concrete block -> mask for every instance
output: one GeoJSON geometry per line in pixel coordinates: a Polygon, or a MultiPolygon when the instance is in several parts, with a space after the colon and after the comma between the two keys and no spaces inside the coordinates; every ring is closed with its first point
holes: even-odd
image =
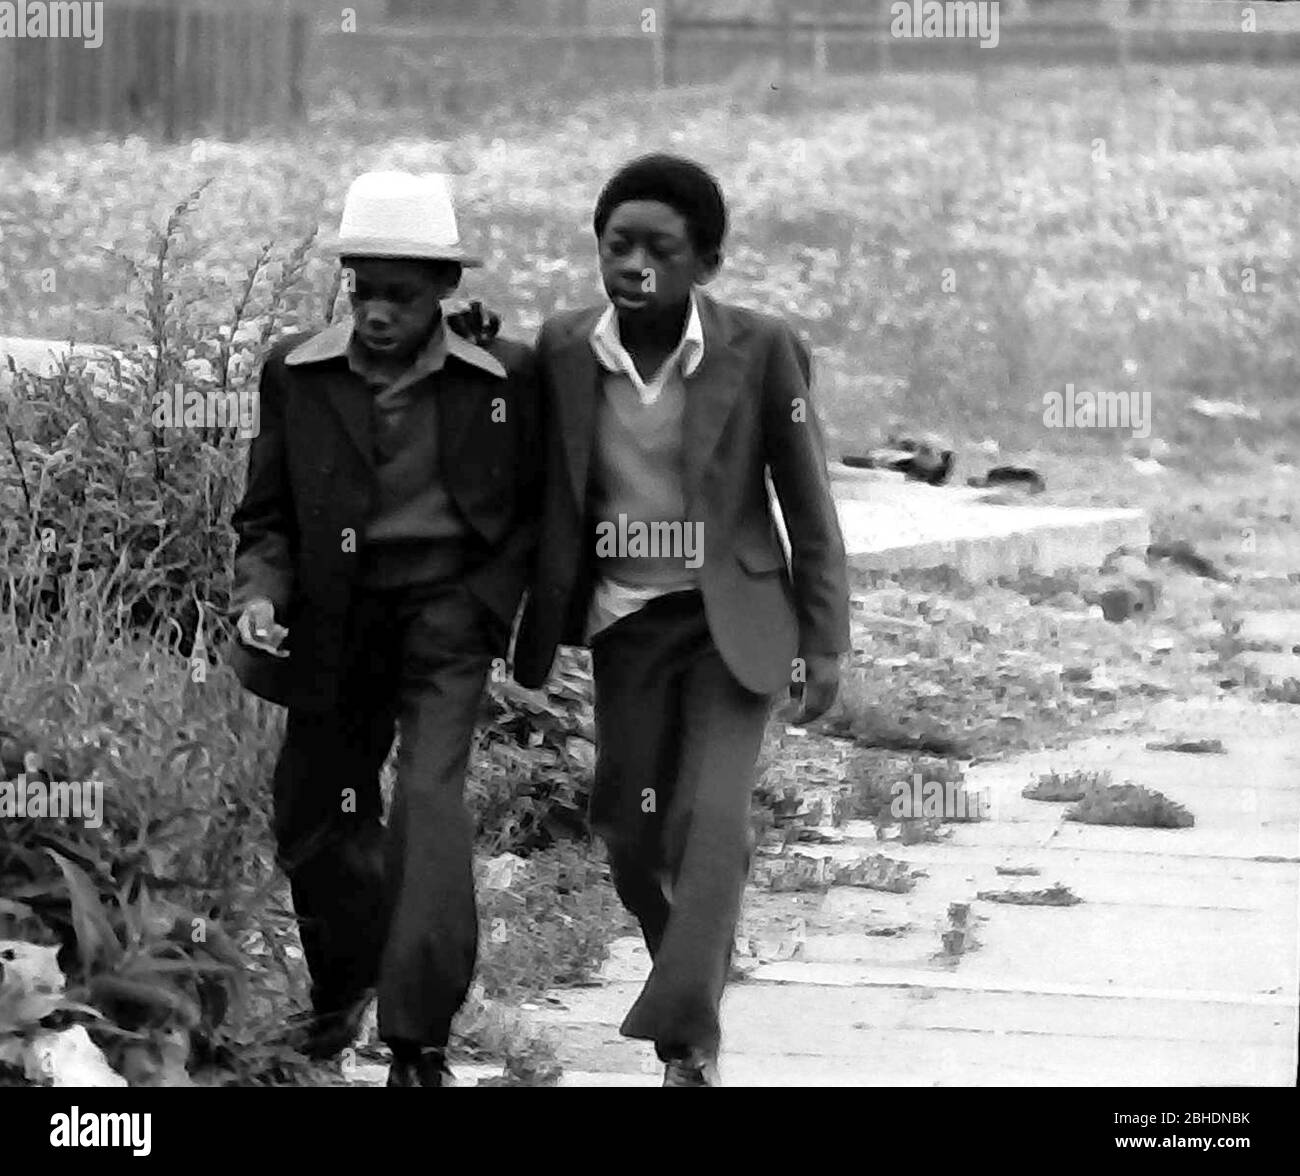
{"type": "Polygon", "coordinates": [[[1144,547],[1150,542],[1149,522],[1142,511],[1119,509],[1089,509],[1026,505],[995,505],[986,501],[989,492],[961,487],[935,487],[873,472],[832,470],[832,486],[851,568],[872,571],[895,571],[949,566],[968,580],[979,582],[1029,569],[1043,575],[1069,568],[1098,568],[1112,550],[1123,546],[1144,547]]]}

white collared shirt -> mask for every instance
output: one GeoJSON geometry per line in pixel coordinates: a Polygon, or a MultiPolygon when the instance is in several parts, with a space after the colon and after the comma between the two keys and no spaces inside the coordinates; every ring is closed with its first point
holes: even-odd
{"type": "Polygon", "coordinates": [[[704,359],[705,343],[702,323],[696,298],[693,292],[690,299],[690,312],[685,330],[679,344],[648,383],[643,381],[621,340],[616,309],[612,303],[598,321],[591,335],[591,344],[598,359],[607,370],[624,375],[631,381],[642,403],[647,406],[656,403],[666,382],[680,369],[682,375],[688,378],[694,374],[704,359]]]}
{"type": "MultiPolygon", "coordinates": [[[[616,308],[611,304],[598,321],[590,337],[590,343],[599,362],[613,376],[626,378],[635,389],[643,406],[656,404],[671,379],[687,379],[695,374],[704,358],[705,340],[697,299],[692,292],[690,313],[681,341],[649,382],[643,381],[619,334],[616,308]]],[[[634,586],[603,577],[595,583],[586,621],[585,639],[589,642],[602,630],[662,595],[696,587],[694,578],[679,585],[648,587],[634,586]]]]}

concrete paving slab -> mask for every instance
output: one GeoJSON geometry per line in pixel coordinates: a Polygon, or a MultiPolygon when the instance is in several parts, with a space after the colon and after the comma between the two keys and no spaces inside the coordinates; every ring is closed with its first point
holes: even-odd
{"type": "MultiPolygon", "coordinates": [[[[1134,1055],[1129,1039],[928,1027],[849,1032],[841,1028],[836,1038],[852,1051],[830,1055],[793,1046],[782,1049],[729,1049],[719,1061],[722,1084],[732,1087],[915,1087],[987,1085],[989,1069],[997,1069],[999,1086],[1116,1086],[1291,1086],[1294,1081],[1286,1051],[1265,1044],[1141,1039],[1141,1054],[1134,1055]]],[[[662,1085],[662,1070],[651,1061],[642,1068],[616,1071],[570,1070],[561,1079],[561,1087],[650,1087],[662,1085]]]]}
{"type": "Polygon", "coordinates": [[[959,964],[915,969],[887,968],[861,963],[808,963],[787,960],[758,967],[746,983],[791,985],[800,1000],[804,989],[828,986],[869,989],[891,988],[946,989],[958,992],[986,992],[1125,1000],[1181,1001],[1191,1004],[1255,1005],[1287,1009],[1295,1007],[1295,996],[1276,991],[1248,993],[1210,989],[1193,990],[1180,987],[1140,987],[1114,982],[1092,984],[1050,980],[1038,977],[1012,977],[981,974],[965,964],[979,953],[973,952],[961,957],[959,964]]]}
{"type": "Polygon", "coordinates": [[[1300,843],[1294,830],[1285,828],[1261,829],[1252,832],[1235,829],[1194,828],[1177,830],[1093,826],[1068,822],[1062,824],[1058,837],[1061,847],[1088,851],[1120,853],[1127,855],[1144,854],[1211,857],[1229,861],[1278,860],[1292,862],[1300,861],[1300,843]],[[1116,840],[1119,833],[1126,834],[1122,841],[1116,840]]]}
{"type": "MultiPolygon", "coordinates": [[[[860,1033],[899,1029],[932,1029],[1000,1034],[1045,1035],[1152,1040],[1190,1040],[1232,1045],[1267,1045],[1275,1041],[1276,1030],[1294,1023],[1294,1009],[1284,1003],[1248,1004],[1161,999],[1158,995],[1139,998],[1096,997],[1066,993],[1015,993],[932,987],[811,987],[798,991],[799,1016],[789,1016],[791,993],[782,985],[749,982],[729,987],[722,1011],[728,1052],[770,1052],[774,1050],[823,1056],[853,1056],[861,1052],[860,1033]]],[[[610,998],[547,1020],[564,1031],[555,1035],[558,1051],[567,1066],[637,1071],[653,1056],[649,1045],[619,1037],[607,1018],[618,1002],[610,998]]]]}
{"type": "MultiPolygon", "coordinates": [[[[360,1086],[384,1086],[387,1080],[388,1063],[366,1062],[353,1064],[346,1070],[346,1077],[351,1085],[360,1086]]],[[[482,1064],[458,1064],[452,1066],[456,1087],[474,1087],[478,1081],[500,1076],[502,1072],[502,1066],[482,1064]]]]}
{"type": "Polygon", "coordinates": [[[1287,652],[1246,652],[1241,655],[1242,662],[1256,672],[1267,684],[1282,685],[1289,681],[1300,681],[1300,656],[1287,652]]]}
{"type": "Polygon", "coordinates": [[[652,1072],[637,1073],[565,1071],[558,1084],[560,1088],[651,1087],[662,1087],[663,1066],[656,1066],[652,1072]]]}
{"type": "Polygon", "coordinates": [[[1237,635],[1242,641],[1277,646],[1281,651],[1300,652],[1300,611],[1290,610],[1260,610],[1243,613],[1241,617],[1241,625],[1237,635]]]}
{"type": "Polygon", "coordinates": [[[719,1064],[722,1081],[732,1087],[1000,1086],[1007,1087],[1294,1086],[1294,1063],[1285,1050],[1263,1046],[1231,1051],[1196,1042],[1142,1042],[1140,1052],[1126,1042],[1077,1039],[1056,1035],[1042,1037],[920,1030],[863,1036],[860,1057],[832,1059],[773,1053],[729,1053],[719,1064]]]}
{"type": "MultiPolygon", "coordinates": [[[[1001,800],[990,822],[951,825],[948,842],[907,846],[876,840],[872,825],[854,821],[842,846],[800,848],[840,860],[881,852],[926,872],[912,892],[899,894],[844,887],[797,895],[749,892],[743,926],[754,934],[759,960],[724,1000],[722,1078],[727,1085],[1293,1086],[1300,1026],[1300,743],[1295,709],[1226,698],[1214,704],[1171,701],[1152,708],[1137,729],[1103,734],[1070,747],[968,768],[967,785],[1001,800]],[[1188,830],[1084,826],[1063,820],[1068,806],[1026,801],[1018,792],[1041,771],[1110,770],[1117,781],[1133,778],[1189,806],[1198,822],[1188,830]],[[1085,900],[1074,907],[1011,906],[974,898],[980,890],[1034,890],[1060,881],[1085,900]],[[941,929],[950,902],[971,902],[978,947],[954,958],[939,955],[941,929]],[[1165,737],[1221,738],[1228,754],[1203,756],[1148,750],[1146,742],[1165,737]],[[997,875],[998,864],[1039,866],[1037,878],[997,875]],[[800,919],[805,933],[793,959],[778,958],[798,942],[786,929],[800,919]],[[904,928],[896,935],[868,936],[872,927],[904,928]]],[[[639,991],[648,961],[630,950],[622,956],[621,980],[602,989],[560,994],[569,1007],[544,1011],[577,1075],[602,1074],[601,1084],[655,1085],[644,1050],[617,1037],[617,1027],[639,991]]]]}
{"type": "Polygon", "coordinates": [[[1150,540],[1148,520],[1142,511],[989,504],[981,492],[958,487],[936,487],[832,467],[832,483],[851,568],[878,571],[948,566],[974,582],[1029,568],[1044,574],[1070,567],[1098,568],[1110,552],[1123,545],[1145,546],[1150,540]]]}
{"type": "Polygon", "coordinates": [[[975,909],[987,918],[979,933],[985,946],[962,957],[959,970],[965,978],[1022,978],[1032,984],[1071,983],[1149,988],[1169,987],[1174,977],[1179,988],[1188,991],[1230,991],[1247,996],[1282,991],[1294,996],[1300,990],[1294,936],[1278,935],[1276,911],[1229,911],[1146,906],[1139,903],[1096,905],[1086,902],[1070,908],[1010,906],[979,901],[975,909]],[[1051,943],[1051,951],[1027,953],[1027,945],[1051,943]]]}
{"type": "MultiPolygon", "coordinates": [[[[1100,862],[1097,855],[1051,847],[1023,864],[1038,866],[1039,875],[1018,877],[996,874],[996,862],[972,863],[963,853],[961,862],[930,865],[925,889],[959,902],[972,899],[978,890],[1037,890],[1067,878],[1070,889],[1092,905],[1123,905],[1233,911],[1275,911],[1289,903],[1300,903],[1300,879],[1277,863],[1217,862],[1212,869],[1195,857],[1164,857],[1165,869],[1155,869],[1153,860],[1128,854],[1109,856],[1100,862]]],[[[841,906],[838,913],[850,914],[841,906]]],[[[830,892],[838,896],[839,887],[830,892]]]]}
{"type": "Polygon", "coordinates": [[[109,348],[93,344],[79,344],[71,345],[66,341],[32,338],[10,337],[0,337],[0,375],[8,376],[10,357],[18,371],[29,372],[45,377],[50,377],[58,374],[63,360],[69,357],[84,357],[94,360],[108,360],[109,348]]]}

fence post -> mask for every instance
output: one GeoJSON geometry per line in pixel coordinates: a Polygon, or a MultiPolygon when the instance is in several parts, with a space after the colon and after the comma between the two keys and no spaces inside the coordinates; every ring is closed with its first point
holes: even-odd
{"type": "Polygon", "coordinates": [[[821,79],[825,77],[829,71],[828,33],[827,28],[827,0],[819,0],[813,44],[813,73],[816,78],[821,79]]]}
{"type": "Polygon", "coordinates": [[[788,4],[782,6],[779,28],[781,41],[780,50],[780,65],[779,74],[781,87],[785,87],[789,81],[793,68],[793,58],[795,50],[795,35],[794,12],[788,4]]]}
{"type": "Polygon", "coordinates": [[[676,29],[677,14],[675,0],[661,0],[658,31],[653,43],[655,78],[656,87],[660,89],[676,84],[677,72],[675,59],[677,50],[676,29]]]}
{"type": "Polygon", "coordinates": [[[269,65],[276,80],[275,93],[277,131],[287,133],[292,121],[292,102],[291,97],[293,82],[292,32],[292,13],[290,0],[281,0],[279,11],[274,18],[274,47],[269,65]]]}
{"type": "Polygon", "coordinates": [[[0,40],[0,151],[10,150],[19,145],[19,121],[18,100],[19,88],[17,72],[18,64],[16,39],[5,38],[0,40]]]}
{"type": "Polygon", "coordinates": [[[42,142],[50,142],[58,133],[58,122],[60,109],[61,83],[59,55],[61,43],[57,37],[45,37],[43,48],[44,66],[43,82],[45,88],[43,109],[41,117],[42,142]]]}

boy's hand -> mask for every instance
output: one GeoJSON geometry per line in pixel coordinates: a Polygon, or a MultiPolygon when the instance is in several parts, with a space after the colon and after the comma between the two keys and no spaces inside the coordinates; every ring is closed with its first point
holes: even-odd
{"type": "Polygon", "coordinates": [[[289,653],[279,648],[288,634],[288,629],[275,622],[274,615],[274,605],[268,598],[255,598],[245,607],[237,622],[238,636],[245,645],[280,658],[287,658],[289,653]]]}
{"type": "Polygon", "coordinates": [[[810,724],[826,713],[835,701],[839,691],[840,669],[838,655],[812,655],[804,658],[805,680],[801,683],[792,683],[790,691],[792,699],[797,705],[792,716],[785,721],[801,726],[810,724]]]}
{"type": "Polygon", "coordinates": [[[492,342],[499,332],[501,324],[500,315],[490,310],[485,310],[481,302],[473,301],[468,308],[447,316],[447,323],[451,330],[479,346],[484,346],[492,342]]]}

